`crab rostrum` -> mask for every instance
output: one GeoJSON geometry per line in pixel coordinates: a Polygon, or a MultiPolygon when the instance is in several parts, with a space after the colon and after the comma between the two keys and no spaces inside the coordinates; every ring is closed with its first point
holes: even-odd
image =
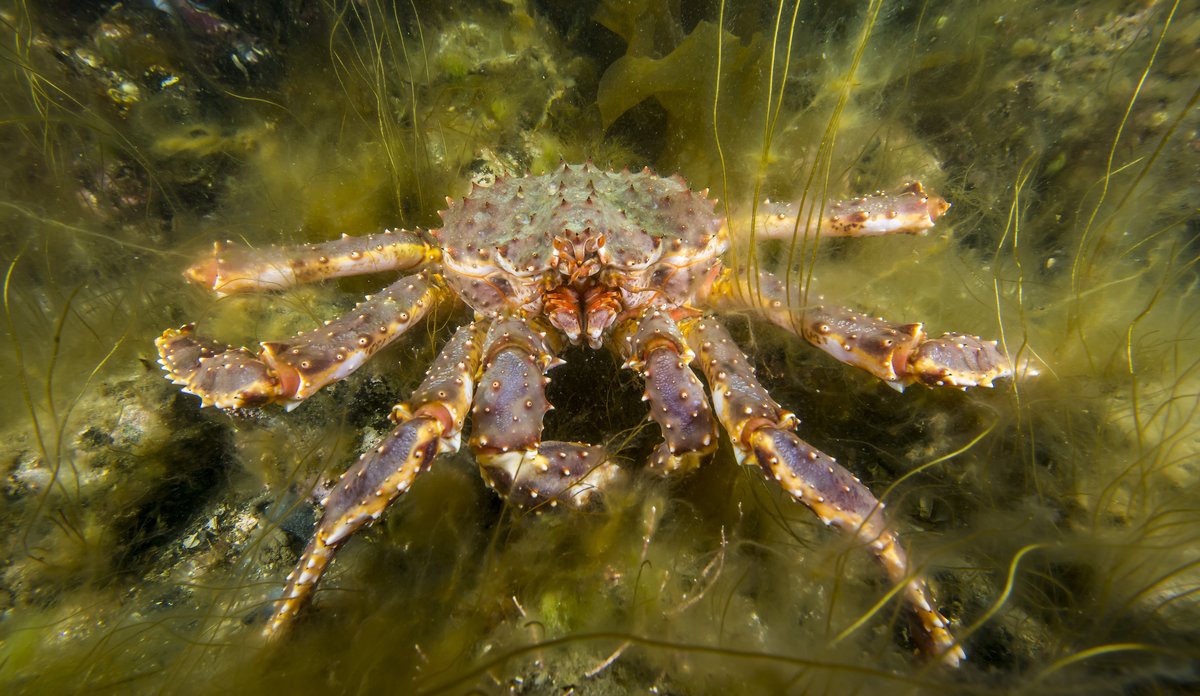
{"type": "MultiPolygon", "coordinates": [[[[234,410],[279,402],[291,408],[324,386],[345,377],[441,303],[465,302],[474,312],[474,321],[456,330],[415,392],[391,411],[395,428],[347,470],[323,502],[324,512],[264,630],[268,637],[280,635],[308,600],[339,546],[386,510],[442,452],[457,451],[468,410],[472,419],[470,445],[487,483],[517,506],[582,506],[611,480],[618,469],[599,445],[541,440],[547,371],[563,362],[556,356],[567,343],[611,348],[645,381],[644,398],[664,437],[648,465],[664,474],[689,470],[718,447],[717,421],[727,432],[739,462],[757,467],[823,520],[860,539],[880,561],[916,619],[914,637],[929,654],[954,665],[964,657],[922,578],[913,571],[880,503],[854,475],[794,434],[797,418],[774,401],[757,380],[752,365],[710,310],[751,310],[899,389],[914,383],[965,388],[1013,374],[995,342],[957,333],[928,338],[920,324],[896,324],[835,306],[787,307],[784,285],[774,276],[722,264],[730,244],[728,226],[705,192],[692,192],[679,177],[605,171],[585,163],[544,175],[500,178],[447,208],[440,231],[394,231],[296,247],[254,249],[218,243],[212,256],[186,271],[187,277],[219,294],[271,290],[344,275],[417,269],[320,328],[247,351],[195,335],[192,325],[166,331],[156,342],[168,377],[206,404],[234,410]]],[[[924,232],[948,208],[947,202],[912,183],[898,190],[823,206],[821,217],[772,202],[759,207],[754,222],[761,236],[801,233],[812,218],[810,234],[853,236],[924,232]]]]}

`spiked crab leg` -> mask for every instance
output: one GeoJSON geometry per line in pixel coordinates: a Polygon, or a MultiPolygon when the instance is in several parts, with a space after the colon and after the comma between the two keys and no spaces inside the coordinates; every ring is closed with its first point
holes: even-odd
{"type": "Polygon", "coordinates": [[[429,468],[438,452],[458,451],[462,426],[474,392],[474,381],[481,359],[482,324],[472,324],[459,329],[439,354],[425,379],[409,399],[394,408],[390,418],[398,425],[376,448],[362,455],[343,475],[322,503],[325,509],[313,535],[292,572],[264,632],[267,638],[278,637],[310,598],[322,574],[341,545],[359,529],[379,518],[387,507],[409,488],[418,474],[429,468]]]}
{"type": "Polygon", "coordinates": [[[638,371],[647,385],[642,399],[650,404],[649,416],[659,424],[664,440],[656,449],[650,460],[651,467],[664,475],[694,469],[703,456],[714,451],[717,445],[716,425],[701,383],[689,365],[695,357],[675,322],[666,311],[650,307],[637,318],[627,320],[616,329],[614,341],[628,368],[638,371]]]}
{"type": "MultiPolygon", "coordinates": [[[[821,208],[810,203],[802,208],[794,204],[768,201],[758,206],[752,221],[757,239],[792,239],[796,234],[800,239],[810,235],[857,237],[896,234],[925,234],[950,206],[941,196],[928,194],[919,182],[912,182],[890,192],[880,192],[854,199],[833,202],[821,208]]],[[[747,224],[744,229],[749,230],[751,225],[747,224]]]]}
{"type": "Polygon", "coordinates": [[[899,324],[836,306],[821,305],[798,309],[788,308],[785,285],[770,272],[760,272],[756,279],[750,279],[748,273],[726,268],[713,285],[710,297],[713,307],[754,310],[772,322],[798,335],[842,362],[866,370],[899,391],[914,383],[962,388],[994,385],[992,381],[1013,375],[1012,363],[999,350],[997,341],[986,341],[978,336],[949,332],[937,338],[929,338],[920,323],[899,324]]]}
{"type": "Polygon", "coordinates": [[[290,408],[328,384],[343,379],[364,363],[366,359],[401,335],[438,302],[448,297],[448,291],[427,273],[419,273],[400,280],[355,306],[349,313],[316,329],[298,334],[288,341],[264,342],[257,354],[196,335],[192,324],[166,331],[156,341],[161,363],[173,383],[183,386],[183,391],[199,396],[204,406],[212,405],[222,408],[258,407],[273,402],[283,402],[290,408]]]}
{"type": "Polygon", "coordinates": [[[857,478],[831,458],[797,437],[792,431],[797,422],[795,416],[778,405],[755,378],[752,367],[722,326],[710,317],[684,321],[681,328],[690,345],[698,347],[696,359],[708,381],[717,415],[730,437],[740,462],[757,463],[767,478],[777,481],[794,499],[810,508],[822,521],[854,535],[867,546],[883,566],[891,582],[903,587],[904,599],[918,621],[916,640],[928,653],[939,656],[945,663],[955,666],[966,656],[947,629],[947,621],[939,612],[924,579],[912,573],[905,552],[883,515],[883,506],[857,478]]]}
{"type": "Polygon", "coordinates": [[[402,230],[388,230],[381,233],[357,237],[344,235],[339,239],[321,243],[258,249],[234,245],[230,242],[216,242],[211,256],[187,269],[184,274],[188,279],[213,291],[219,296],[243,292],[275,290],[331,278],[393,270],[406,270],[438,260],[439,252],[428,244],[418,233],[402,230]]]}
{"type": "Polygon", "coordinates": [[[573,442],[541,441],[542,419],[550,407],[544,391],[545,371],[563,363],[554,355],[553,333],[536,330],[524,319],[509,317],[497,320],[489,330],[485,343],[484,371],[472,410],[473,423],[470,444],[485,480],[492,488],[519,508],[525,509],[545,503],[553,507],[560,502],[580,507],[616,475],[618,468],[607,458],[603,447],[573,442]]]}

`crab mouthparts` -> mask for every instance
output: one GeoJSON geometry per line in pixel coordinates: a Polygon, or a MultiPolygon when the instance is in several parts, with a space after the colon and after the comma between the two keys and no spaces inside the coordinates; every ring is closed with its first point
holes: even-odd
{"type": "Polygon", "coordinates": [[[554,249],[553,265],[562,275],[567,276],[566,285],[577,285],[584,279],[596,274],[604,263],[600,257],[605,241],[604,234],[593,235],[591,229],[587,228],[581,231],[564,230],[563,236],[556,236],[552,241],[554,249]]]}
{"type": "Polygon", "coordinates": [[[560,285],[545,294],[544,313],[551,324],[565,335],[572,344],[579,344],[585,335],[590,348],[598,349],[602,346],[604,335],[616,320],[623,308],[618,291],[598,284],[592,284],[581,290],[572,285],[560,285]]]}

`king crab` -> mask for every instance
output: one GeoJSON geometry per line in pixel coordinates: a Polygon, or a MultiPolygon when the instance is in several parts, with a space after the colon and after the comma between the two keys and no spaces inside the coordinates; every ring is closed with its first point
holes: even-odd
{"type": "MultiPolygon", "coordinates": [[[[469,443],[486,482],[514,505],[583,505],[614,478],[617,468],[599,445],[541,440],[547,370],[563,363],[556,356],[567,343],[614,349],[646,382],[644,397],[663,437],[648,466],[665,474],[690,470],[718,447],[717,421],[727,431],[739,463],[755,465],[824,521],[858,537],[882,564],[915,618],[914,636],[927,652],[954,666],[964,657],[923,578],[914,572],[878,501],[854,475],[794,434],[797,418],[774,401],[757,380],[750,363],[709,308],[751,310],[899,389],[912,383],[967,388],[1012,375],[1012,367],[993,341],[952,333],[929,339],[919,323],[897,324],[834,306],[788,307],[784,285],[773,275],[725,265],[721,258],[730,246],[727,223],[704,192],[693,192],[677,177],[607,172],[585,163],[540,176],[500,178],[444,210],[442,229],[427,232],[398,230],[318,244],[258,250],[217,243],[214,255],[188,269],[185,276],[220,295],[276,289],[343,275],[421,269],[367,298],[344,316],[285,341],[264,342],[256,353],[198,336],[191,325],[166,331],[156,342],[167,376],[207,405],[234,410],[279,402],[291,409],[324,386],[344,378],[438,305],[459,301],[474,309],[474,321],[456,330],[415,392],[391,411],[394,429],[347,470],[323,501],[322,515],[263,631],[268,638],[280,635],[304,606],[340,545],[383,513],[442,452],[457,451],[468,409],[473,421],[469,443]],[[705,375],[711,405],[693,367],[705,375]]],[[[758,210],[756,225],[766,234],[804,230],[803,220],[815,220],[813,234],[848,236],[924,232],[949,207],[913,183],[895,192],[830,204],[820,216],[770,202],[758,210]]]]}

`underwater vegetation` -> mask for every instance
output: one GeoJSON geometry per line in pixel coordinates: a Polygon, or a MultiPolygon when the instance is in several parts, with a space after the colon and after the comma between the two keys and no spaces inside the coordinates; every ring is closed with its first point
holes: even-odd
{"type": "Polygon", "coordinates": [[[1200,13],[1187,2],[796,2],[629,0],[425,3],[148,0],[125,2],[0,1],[0,220],[5,340],[0,352],[4,494],[0,501],[0,683],[5,692],[405,691],[413,693],[809,693],[1191,693],[1200,688],[1200,88],[1200,13]],[[195,320],[226,342],[247,345],[314,327],[389,281],[359,277],[276,293],[215,298],[185,283],[179,272],[224,238],[259,247],[435,225],[446,200],[501,176],[590,159],[598,166],[676,172],[729,207],[737,261],[784,277],[793,309],[820,295],[895,320],[998,338],[1020,374],[988,391],[892,390],[765,323],[734,315],[726,321],[776,399],[800,417],[799,434],[856,473],[882,500],[969,655],[960,670],[946,670],[918,658],[893,589],[865,552],[735,460],[727,442],[689,478],[667,481],[641,471],[657,436],[646,424],[638,380],[604,352],[567,351],[549,386],[548,437],[606,442],[629,480],[588,511],[531,515],[507,506],[486,488],[468,451],[442,458],[375,527],[343,548],[306,616],[283,643],[265,646],[259,628],[314,523],[319,492],[388,429],[387,410],[411,391],[461,316],[434,316],[355,374],[289,413],[277,408],[232,414],[206,409],[163,379],[152,342],[164,328],[195,320]],[[760,242],[754,206],[770,198],[808,206],[917,179],[953,204],[928,236],[846,240],[795,233],[760,242]]]}

